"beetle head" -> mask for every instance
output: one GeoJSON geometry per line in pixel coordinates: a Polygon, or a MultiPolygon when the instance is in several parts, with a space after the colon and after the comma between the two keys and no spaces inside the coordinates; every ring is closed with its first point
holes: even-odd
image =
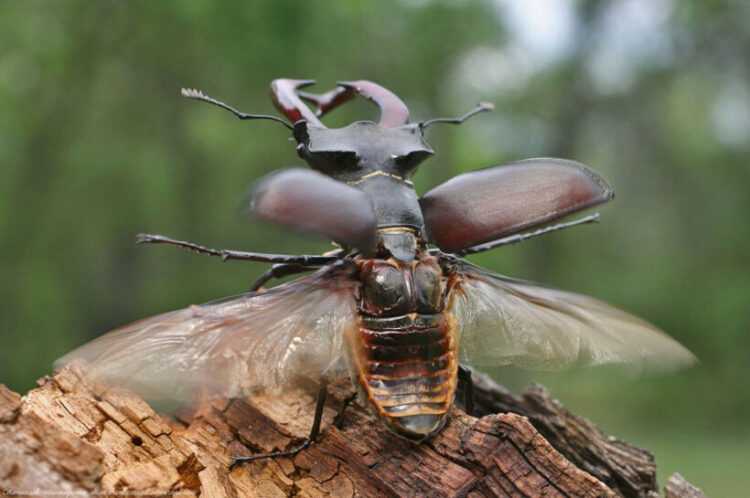
{"type": "Polygon", "coordinates": [[[334,90],[320,95],[304,92],[299,89],[311,84],[311,80],[298,80],[280,79],[272,82],[272,92],[275,104],[294,124],[293,135],[297,142],[297,153],[313,168],[339,180],[350,181],[370,172],[378,170],[405,178],[411,175],[422,161],[434,153],[425,141],[422,124],[409,124],[409,111],[403,102],[393,93],[377,84],[367,81],[340,82],[334,90]],[[328,129],[318,118],[357,95],[362,96],[378,105],[382,115],[377,123],[370,121],[358,121],[342,128],[328,129]],[[314,113],[302,100],[315,104],[317,108],[314,113]]]}
{"type": "Polygon", "coordinates": [[[355,179],[371,171],[379,170],[395,174],[405,179],[413,174],[420,163],[435,153],[424,139],[421,127],[415,124],[408,124],[397,127],[386,127],[371,121],[358,121],[341,128],[326,128],[312,125],[305,121],[298,121],[294,126],[294,136],[297,142],[297,152],[312,168],[328,175],[344,181],[355,179]]]}

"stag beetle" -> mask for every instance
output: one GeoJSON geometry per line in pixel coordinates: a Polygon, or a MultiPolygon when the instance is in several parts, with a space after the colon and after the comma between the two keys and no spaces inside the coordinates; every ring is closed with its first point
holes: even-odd
{"type": "Polygon", "coordinates": [[[122,327],[78,348],[58,361],[58,367],[76,359],[87,361],[95,378],[135,389],[143,394],[192,401],[197,394],[236,397],[261,389],[288,386],[303,376],[321,383],[310,437],[300,446],[238,459],[234,463],[298,453],[318,437],[329,380],[349,375],[361,401],[398,435],[418,443],[436,434],[445,424],[460,381],[465,385],[464,407],[471,413],[471,371],[467,368],[507,365],[539,369],[618,362],[642,365],[687,365],[695,359],[687,349],[648,323],[594,299],[495,274],[470,263],[462,257],[598,219],[597,213],[575,221],[539,228],[565,216],[610,200],[614,192],[603,178],[580,163],[559,159],[530,159],[460,175],[419,196],[410,180],[420,163],[435,153],[425,140],[425,130],[438,123],[458,124],[493,107],[485,102],[458,118],[440,118],[411,123],[406,105],[394,93],[370,81],[341,82],[333,91],[317,95],[301,90],[313,81],[280,79],[271,84],[273,103],[290,121],[274,116],[243,113],[194,89],[182,90],[185,96],[225,108],[239,118],[278,121],[291,131],[299,155],[312,169],[291,169],[272,174],[258,182],[249,209],[263,219],[326,237],[340,245],[338,250],[319,255],[285,255],[214,249],[158,235],[140,234],[138,242],[175,245],[228,260],[249,260],[275,264],[254,285],[253,290],[240,296],[164,314],[122,327]],[[379,122],[357,121],[341,128],[326,128],[319,118],[357,95],[373,101],[381,110],[379,122]],[[271,278],[311,271],[315,273],[261,291],[271,278]]]}

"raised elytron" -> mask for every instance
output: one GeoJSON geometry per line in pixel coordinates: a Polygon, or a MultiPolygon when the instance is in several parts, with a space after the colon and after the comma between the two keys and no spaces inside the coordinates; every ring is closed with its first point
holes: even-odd
{"type": "Polygon", "coordinates": [[[530,159],[460,175],[419,196],[410,180],[419,165],[434,153],[424,138],[427,128],[440,123],[458,124],[493,106],[483,103],[462,117],[410,122],[407,106],[389,90],[369,81],[342,82],[329,93],[315,94],[301,90],[313,81],[280,79],[271,84],[274,105],[289,119],[243,113],[196,90],[183,90],[184,96],[220,106],[242,119],[276,120],[291,130],[299,156],[313,169],[284,169],[258,182],[249,208],[257,217],[334,240],[340,248],[322,255],[279,255],[215,249],[158,235],[139,235],[139,242],[172,244],[228,260],[245,260],[274,263],[249,292],[240,296],[163,314],[117,329],[75,350],[58,361],[58,366],[79,358],[86,361],[94,378],[133,389],[150,398],[170,398],[188,402],[207,396],[233,397],[251,395],[257,389],[284,387],[304,377],[321,383],[311,436],[298,446],[235,461],[294,454],[317,438],[329,380],[349,375],[358,392],[358,399],[398,435],[418,442],[437,434],[446,422],[460,382],[464,383],[464,407],[471,412],[471,372],[467,367],[510,365],[546,370],[575,365],[592,365],[615,362],[660,366],[691,363],[694,357],[678,343],[648,323],[592,298],[494,274],[467,262],[463,257],[575,225],[596,221],[596,214],[571,222],[548,226],[557,219],[612,199],[612,188],[598,175],[580,163],[559,159],[530,159]],[[379,122],[358,121],[341,128],[327,128],[320,118],[357,95],[377,103],[381,112],[379,122]],[[261,288],[271,279],[314,270],[313,274],[267,289],[261,288]]]}

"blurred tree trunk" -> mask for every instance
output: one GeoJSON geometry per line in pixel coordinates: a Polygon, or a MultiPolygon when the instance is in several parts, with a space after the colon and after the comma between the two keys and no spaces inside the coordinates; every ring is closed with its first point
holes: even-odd
{"type": "MultiPolygon", "coordinates": [[[[141,399],[125,391],[105,391],[84,381],[76,368],[67,368],[53,377],[40,380],[40,386],[22,397],[0,385],[0,492],[35,495],[72,493],[172,494],[218,497],[334,496],[345,497],[418,496],[603,497],[608,496],[657,497],[654,461],[649,453],[605,435],[590,423],[568,412],[538,386],[518,398],[483,376],[477,376],[476,399],[480,418],[471,417],[456,409],[447,427],[435,438],[418,446],[392,435],[365,410],[353,405],[347,409],[340,429],[331,425],[339,406],[350,392],[350,386],[336,385],[324,414],[324,430],[319,442],[291,459],[261,460],[229,470],[232,457],[286,448],[304,437],[311,423],[315,394],[302,389],[207,405],[188,420],[174,421],[161,417],[141,399]]],[[[700,491],[675,474],[667,486],[666,497],[702,497],[700,491]]]]}

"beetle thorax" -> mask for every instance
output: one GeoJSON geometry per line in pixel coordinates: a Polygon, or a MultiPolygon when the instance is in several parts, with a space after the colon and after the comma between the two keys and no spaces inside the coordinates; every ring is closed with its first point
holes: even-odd
{"type": "MultiPolygon", "coordinates": [[[[385,127],[371,121],[359,121],[342,128],[327,128],[310,125],[304,121],[298,121],[294,128],[294,136],[297,142],[297,152],[311,167],[326,175],[355,187],[367,193],[375,212],[378,228],[406,227],[415,231],[418,237],[422,238],[424,223],[416,192],[409,178],[423,160],[434,153],[424,139],[423,132],[419,125],[411,124],[395,127],[385,127]]],[[[414,256],[413,252],[402,261],[411,261],[414,256]]]]}

